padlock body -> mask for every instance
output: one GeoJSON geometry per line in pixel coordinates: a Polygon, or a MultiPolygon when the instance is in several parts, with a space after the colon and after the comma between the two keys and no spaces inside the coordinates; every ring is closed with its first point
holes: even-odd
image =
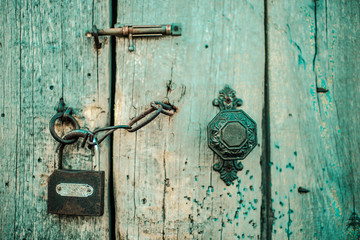
{"type": "Polygon", "coordinates": [[[57,169],[49,176],[48,191],[48,213],[67,215],[99,216],[103,215],[104,209],[104,185],[105,175],[104,171],[95,171],[69,170],[57,169]]]}

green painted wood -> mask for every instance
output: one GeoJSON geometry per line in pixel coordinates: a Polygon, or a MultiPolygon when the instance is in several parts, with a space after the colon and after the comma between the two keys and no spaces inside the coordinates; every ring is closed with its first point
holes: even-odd
{"type": "Polygon", "coordinates": [[[270,107],[271,131],[271,161],[272,203],[275,216],[272,239],[359,239],[351,235],[352,230],[348,226],[350,217],[354,211],[359,215],[360,208],[358,195],[360,182],[359,167],[360,118],[359,95],[360,88],[359,79],[360,72],[359,65],[360,60],[359,53],[359,23],[360,1],[331,1],[321,0],[320,1],[268,1],[270,107]],[[299,194],[298,187],[309,189],[308,193],[299,194]],[[318,92],[317,88],[326,88],[327,92],[318,92]]]}
{"type": "MultiPolygon", "coordinates": [[[[73,108],[80,125],[91,129],[109,124],[109,99],[110,95],[109,76],[109,48],[107,43],[98,56],[94,49],[92,40],[85,37],[85,32],[91,28],[93,23],[108,25],[109,3],[88,1],[1,1],[0,6],[0,52],[1,56],[0,71],[1,90],[0,103],[0,163],[0,199],[2,206],[0,217],[0,231],[1,239],[92,239],[109,238],[109,214],[107,200],[105,204],[105,213],[103,217],[66,217],[47,214],[47,180],[54,168],[56,143],[52,138],[48,129],[48,121],[55,112],[54,108],[60,97],[64,97],[66,103],[73,108]]],[[[79,149],[79,154],[74,154],[72,160],[68,154],[65,162],[75,168],[90,168],[89,152],[79,149]]],[[[108,171],[109,142],[101,145],[101,169],[108,171]]],[[[68,147],[67,152],[78,152],[76,147],[68,147]]],[[[62,133],[70,129],[63,128],[62,133]]]]}
{"type": "Polygon", "coordinates": [[[237,91],[237,96],[245,101],[243,108],[258,124],[258,138],[261,145],[261,129],[263,102],[264,50],[264,20],[263,3],[258,1],[179,1],[118,1],[117,22],[124,24],[166,24],[176,22],[183,23],[183,33],[181,37],[169,37],[158,39],[135,39],[136,51],[131,53],[128,50],[128,40],[119,38],[116,43],[116,77],[115,124],[123,124],[147,108],[152,100],[167,100],[178,108],[174,117],[162,116],[136,133],[116,132],[114,139],[114,178],[116,205],[116,239],[235,239],[239,238],[258,239],[260,234],[261,184],[260,147],[255,148],[244,161],[244,170],[238,173],[239,179],[234,185],[227,187],[221,179],[218,172],[213,171],[212,165],[219,160],[208,147],[206,129],[209,122],[219,110],[212,106],[212,100],[218,96],[218,91],[228,84],[237,91]]]}
{"type": "MultiPolygon", "coordinates": [[[[116,220],[115,225],[117,239],[234,239],[239,238],[256,239],[260,238],[261,210],[261,187],[262,120],[265,59],[268,61],[271,151],[271,195],[274,214],[272,239],[357,239],[359,232],[359,201],[357,197],[360,176],[357,171],[359,151],[359,89],[359,33],[358,29],[360,4],[356,1],[267,1],[268,29],[268,56],[264,56],[264,4],[257,1],[177,1],[118,1],[118,22],[128,24],[148,24],[182,22],[183,36],[158,39],[135,39],[136,51],[129,53],[126,39],[117,39],[115,115],[116,123],[126,123],[149,105],[152,100],[167,100],[178,108],[174,117],[162,116],[137,133],[117,132],[114,143],[114,184],[116,220]],[[238,173],[239,181],[228,188],[211,167],[219,160],[207,146],[206,126],[218,110],[210,104],[225,84],[230,84],[244,102],[243,108],[258,124],[259,146],[243,161],[245,169],[238,173]],[[298,193],[300,187],[309,191],[298,193]]],[[[108,28],[111,16],[109,2],[85,1],[5,1],[0,2],[0,51],[1,55],[0,70],[1,91],[0,102],[0,197],[3,212],[0,216],[0,237],[6,239],[109,239],[109,212],[107,187],[105,193],[105,213],[103,217],[69,217],[48,215],[46,211],[47,179],[54,168],[56,143],[49,134],[48,123],[59,97],[64,97],[82,126],[92,129],[108,125],[111,100],[109,38],[102,38],[103,48],[97,53],[93,47],[93,40],[85,38],[84,34],[93,24],[108,28]]],[[[67,147],[66,166],[84,169],[90,167],[89,153],[77,146],[67,147]]],[[[101,144],[101,169],[109,173],[109,141],[101,144]]],[[[59,125],[62,134],[70,129],[59,125]]]]}

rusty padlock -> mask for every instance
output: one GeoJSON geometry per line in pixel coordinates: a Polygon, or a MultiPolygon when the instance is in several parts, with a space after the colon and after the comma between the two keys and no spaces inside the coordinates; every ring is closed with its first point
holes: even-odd
{"type": "Polygon", "coordinates": [[[100,152],[96,137],[92,140],[94,144],[93,148],[95,152],[95,164],[93,160],[91,171],[83,170],[70,170],[62,169],[62,164],[63,150],[66,145],[61,145],[59,149],[58,160],[58,168],[50,175],[48,185],[48,213],[67,215],[99,216],[103,215],[104,209],[104,183],[105,175],[104,171],[95,171],[99,167],[100,159],[100,152]]]}

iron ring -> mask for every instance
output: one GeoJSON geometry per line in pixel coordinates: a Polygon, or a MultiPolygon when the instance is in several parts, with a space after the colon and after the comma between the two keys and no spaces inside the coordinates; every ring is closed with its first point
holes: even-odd
{"type": "Polygon", "coordinates": [[[51,118],[51,119],[49,123],[49,129],[51,134],[55,140],[62,144],[70,144],[75,143],[78,139],[79,138],[75,138],[67,140],[60,137],[56,133],[54,128],[56,120],[62,118],[68,119],[75,128],[75,129],[79,129],[80,127],[76,119],[71,115],[70,114],[65,117],[63,112],[61,112],[56,114],[51,118]]]}

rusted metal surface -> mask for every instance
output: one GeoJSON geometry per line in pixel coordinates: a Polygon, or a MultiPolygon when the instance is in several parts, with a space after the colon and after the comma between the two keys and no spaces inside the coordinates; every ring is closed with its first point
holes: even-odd
{"type": "Polygon", "coordinates": [[[65,170],[57,169],[51,175],[49,179],[48,190],[48,213],[67,215],[78,215],[99,216],[103,215],[104,209],[104,179],[105,175],[104,171],[95,171],[73,170],[65,170]],[[89,185],[92,189],[92,194],[83,196],[76,196],[73,194],[66,195],[59,194],[59,186],[66,185],[66,184],[75,186],[75,184],[81,185],[89,185]]]}
{"type": "Polygon", "coordinates": [[[133,37],[161,37],[165,35],[180,36],[182,31],[182,26],[178,23],[174,23],[170,25],[118,25],[118,27],[113,28],[101,29],[97,29],[96,25],[93,26],[92,32],[87,32],[86,35],[88,37],[94,37],[96,49],[101,49],[101,44],[99,40],[99,36],[109,36],[124,37],[128,37],[129,41],[129,51],[133,51],[135,50],[133,42],[133,37]]]}
{"type": "MultiPolygon", "coordinates": [[[[66,114],[67,110],[56,114],[52,117],[49,124],[49,128],[50,132],[56,141],[60,143],[59,147],[64,147],[64,145],[69,144],[75,143],[79,137],[83,137],[82,148],[87,143],[90,148],[95,145],[100,144],[105,138],[109,136],[115,131],[119,129],[125,129],[130,132],[134,132],[140,129],[145,126],[156,118],[160,113],[164,114],[168,116],[172,116],[175,112],[175,108],[165,103],[154,101],[150,103],[150,107],[140,114],[134,118],[126,125],[120,125],[110,126],[102,128],[97,129],[93,131],[81,129],[80,128],[76,120],[70,114],[66,114]],[[76,128],[66,134],[62,138],[56,134],[55,128],[55,121],[66,116],[65,120],[69,119],[76,128]],[[103,136],[98,139],[96,144],[93,141],[93,140],[97,134],[104,131],[106,132],[103,136]],[[155,111],[151,116],[139,123],[138,122],[143,119],[147,116],[155,111]]],[[[62,151],[59,151],[59,162],[62,158],[62,151]]]]}

